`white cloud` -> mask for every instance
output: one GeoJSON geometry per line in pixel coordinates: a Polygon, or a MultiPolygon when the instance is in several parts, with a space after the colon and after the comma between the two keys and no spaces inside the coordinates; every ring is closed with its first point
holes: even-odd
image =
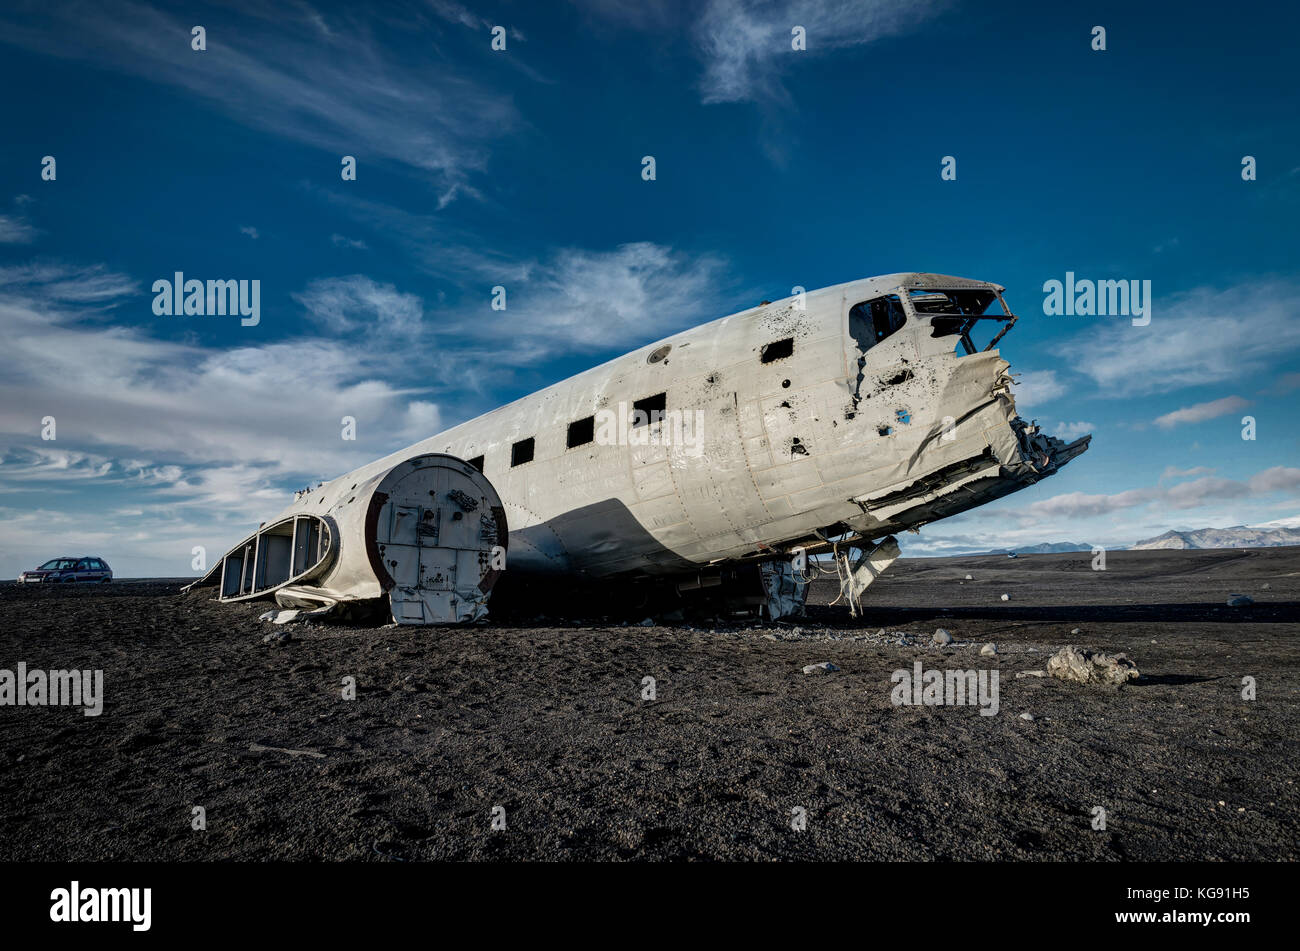
{"type": "Polygon", "coordinates": [[[1180,424],[1200,422],[1238,412],[1251,404],[1248,401],[1236,395],[1198,404],[1176,410],[1158,417],[1154,421],[1155,425],[1168,429],[1180,424]]]}
{"type": "MultiPolygon", "coordinates": [[[[223,11],[219,28],[209,28],[205,53],[190,50],[191,20],[126,0],[109,7],[91,3],[53,4],[39,10],[46,18],[0,19],[0,32],[8,42],[51,55],[83,60],[179,88],[208,101],[245,124],[300,141],[334,154],[389,159],[431,174],[445,204],[459,194],[476,194],[469,177],[487,165],[486,143],[518,124],[518,113],[508,97],[491,93],[465,78],[463,71],[428,54],[405,59],[376,44],[377,23],[349,19],[349,29],[331,31],[320,16],[300,5],[268,4],[223,11]]],[[[348,15],[361,17],[360,7],[348,15]]]]}
{"type": "Polygon", "coordinates": [[[706,65],[702,86],[704,103],[786,99],[780,77],[783,71],[794,66],[802,56],[812,56],[822,51],[859,46],[893,35],[906,33],[933,17],[945,4],[929,0],[783,0],[710,0],[696,27],[696,40],[706,65]],[[799,53],[792,50],[792,30],[797,24],[807,31],[807,50],[799,53]]]}
{"type": "Polygon", "coordinates": [[[1050,434],[1059,438],[1069,441],[1081,436],[1094,432],[1097,427],[1094,423],[1082,421],[1074,422],[1060,422],[1051,430],[1050,434]]]}
{"type": "Polygon", "coordinates": [[[1209,467],[1201,466],[1192,467],[1187,469],[1182,469],[1172,466],[1167,466],[1160,477],[1160,481],[1187,478],[1200,475],[1212,474],[1215,470],[1209,467]]]}
{"type": "Polygon", "coordinates": [[[331,334],[349,334],[360,330],[398,336],[412,336],[420,330],[423,314],[423,303],[417,295],[398,292],[393,284],[380,284],[360,274],[312,281],[303,291],[292,295],[331,334]]]}
{"type": "Polygon", "coordinates": [[[1300,495],[1300,468],[1276,466],[1257,473],[1244,481],[1212,476],[1207,476],[1167,486],[1162,484],[1125,490],[1112,494],[1066,493],[1012,508],[981,509],[971,515],[976,518],[998,518],[1026,524],[1055,519],[1067,520],[1084,519],[1111,515],[1117,512],[1151,504],[1158,508],[1186,510],[1224,501],[1262,498],[1271,494],[1300,495]]]}
{"type": "Polygon", "coordinates": [[[95,267],[81,272],[62,267],[0,270],[0,330],[8,341],[8,358],[0,367],[0,434],[19,440],[36,440],[42,416],[55,416],[61,447],[80,440],[73,448],[114,459],[161,458],[171,464],[266,465],[269,473],[307,473],[330,477],[400,446],[410,403],[427,389],[420,385],[404,388],[393,380],[418,378],[420,374],[399,372],[410,350],[393,347],[389,336],[363,331],[376,329],[408,334],[419,319],[419,299],[357,276],[319,284],[305,294],[320,307],[321,320],[362,330],[335,340],[312,337],[220,350],[151,338],[141,331],[139,320],[110,320],[113,309],[133,300],[142,313],[148,313],[147,295],[130,295],[134,282],[95,267]],[[341,418],[347,414],[358,419],[357,441],[340,440],[341,418]]]}
{"type": "Polygon", "coordinates": [[[655,340],[708,318],[723,316],[710,310],[717,305],[717,279],[724,264],[714,256],[690,257],[660,245],[640,242],[623,245],[608,253],[566,249],[548,263],[529,267],[529,278],[519,285],[493,333],[510,327],[510,334],[532,342],[539,354],[557,350],[593,350],[655,340]]]}
{"type": "Polygon", "coordinates": [[[1260,523],[1254,527],[1265,528],[1300,528],[1300,515],[1296,515],[1268,521],[1260,523]]]}
{"type": "Polygon", "coordinates": [[[1066,386],[1058,377],[1057,372],[1053,370],[1042,371],[1026,371],[1015,374],[1016,383],[1013,391],[1018,411],[1023,415],[1041,410],[1042,406],[1066,394],[1066,386]]]}
{"type": "Polygon", "coordinates": [[[1072,354],[1072,365],[1095,381],[1103,396],[1124,397],[1170,391],[1178,388],[1258,378],[1283,357],[1300,347],[1300,319],[1295,315],[1300,286],[1290,280],[1247,283],[1224,291],[1201,288],[1187,293],[1153,300],[1152,320],[1147,327],[1134,327],[1128,320],[1100,320],[1097,326],[1062,348],[1072,354]]]}
{"type": "Polygon", "coordinates": [[[0,215],[0,244],[18,244],[31,243],[35,238],[38,232],[24,219],[4,215],[0,215]]]}
{"type": "MultiPolygon", "coordinates": [[[[1013,498],[957,515],[925,530],[921,537],[905,539],[908,555],[957,554],[1061,541],[1112,547],[1159,535],[1169,529],[1235,525],[1293,526],[1297,519],[1266,520],[1271,508],[1294,509],[1300,499],[1300,468],[1274,466],[1243,480],[1207,477],[1171,485],[1144,486],[1110,493],[1070,492],[1028,502],[1042,488],[1035,487],[1013,498]]],[[[1162,477],[1196,475],[1212,471],[1200,466],[1182,471],[1171,467],[1162,477]]]]}
{"type": "Polygon", "coordinates": [[[335,233],[331,235],[331,240],[334,245],[338,247],[345,247],[358,250],[369,250],[365,241],[360,239],[350,239],[340,234],[335,233]]]}
{"type": "Polygon", "coordinates": [[[260,234],[257,228],[253,226],[244,226],[240,227],[240,233],[244,234],[255,240],[259,238],[260,234]]]}

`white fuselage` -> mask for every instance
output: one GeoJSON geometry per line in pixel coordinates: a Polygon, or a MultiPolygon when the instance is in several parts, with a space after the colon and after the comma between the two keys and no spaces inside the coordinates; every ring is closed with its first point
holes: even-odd
{"type": "Polygon", "coordinates": [[[510,528],[509,570],[604,576],[672,573],[735,560],[771,557],[830,533],[878,538],[996,498],[1055,470],[1051,456],[1037,461],[1014,411],[1007,365],[996,352],[956,353],[957,337],[932,335],[931,321],[908,301],[909,287],[1002,289],[986,282],[915,273],[887,275],[826,288],[724,317],[653,343],[448,430],[332,481],[296,500],[282,515],[327,509],[348,487],[417,453],[438,452],[476,461],[502,498],[510,528]],[[866,346],[850,328],[849,313],[854,304],[898,293],[908,314],[902,326],[884,339],[866,346]],[[634,427],[625,422],[634,402],[664,393],[665,421],[634,427]],[[570,448],[570,424],[595,416],[595,439],[570,448]],[[532,459],[520,462],[513,446],[532,438],[532,459]],[[623,425],[601,425],[622,414],[623,425]]]}

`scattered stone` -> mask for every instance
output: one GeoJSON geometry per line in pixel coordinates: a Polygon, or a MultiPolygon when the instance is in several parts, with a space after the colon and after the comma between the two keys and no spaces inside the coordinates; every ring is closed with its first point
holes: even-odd
{"type": "Polygon", "coordinates": [[[1071,632],[1072,635],[1077,635],[1081,634],[1081,629],[1077,628],[1073,628],[1071,632]]]}
{"type": "Polygon", "coordinates": [[[997,650],[995,644],[991,643],[985,643],[981,649],[980,653],[984,656],[997,656],[997,650]]]}
{"type": "Polygon", "coordinates": [[[767,633],[761,636],[765,639],[776,641],[781,640],[781,636],[771,633],[767,633]]]}
{"type": "Polygon", "coordinates": [[[1140,676],[1140,672],[1124,653],[1109,655],[1071,645],[1061,649],[1048,660],[1047,671],[1049,675],[1058,679],[1083,683],[1098,683],[1119,686],[1140,676]]]}
{"type": "Polygon", "coordinates": [[[647,618],[640,622],[640,626],[647,627],[651,627],[655,626],[655,621],[651,618],[647,618]]]}
{"type": "Polygon", "coordinates": [[[291,632],[287,630],[280,630],[268,633],[262,638],[262,643],[275,645],[287,643],[292,641],[293,637],[291,632]]]}
{"type": "Polygon", "coordinates": [[[1031,722],[1035,720],[1034,716],[1030,712],[1025,712],[1020,715],[1020,719],[1022,720],[1031,722]]]}
{"type": "Polygon", "coordinates": [[[1028,670],[1015,673],[1015,679],[1021,679],[1029,677],[1045,678],[1048,673],[1044,670],[1028,670]]]}
{"type": "Polygon", "coordinates": [[[841,669],[829,661],[817,664],[814,664],[803,667],[802,671],[805,675],[823,672],[836,672],[841,669]]]}
{"type": "Polygon", "coordinates": [[[932,642],[937,645],[948,645],[953,643],[953,638],[949,632],[945,629],[940,628],[935,631],[932,637],[932,642]]]}
{"type": "Polygon", "coordinates": [[[1003,601],[1009,601],[1009,595],[1005,593],[1003,593],[1000,599],[1003,601]]]}
{"type": "Polygon", "coordinates": [[[1271,590],[1271,584],[1267,582],[1261,585],[1261,590],[1271,590]]]}
{"type": "Polygon", "coordinates": [[[973,580],[973,577],[969,574],[965,575],[965,580],[973,580]]]}
{"type": "Polygon", "coordinates": [[[1253,599],[1247,595],[1234,593],[1229,596],[1227,601],[1227,605],[1233,607],[1241,607],[1250,605],[1254,603],[1253,599]]]}

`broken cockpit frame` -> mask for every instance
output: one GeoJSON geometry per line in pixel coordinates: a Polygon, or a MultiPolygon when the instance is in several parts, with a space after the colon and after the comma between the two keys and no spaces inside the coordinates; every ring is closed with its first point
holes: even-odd
{"type": "Polygon", "coordinates": [[[1009,366],[995,348],[1018,319],[1006,304],[999,285],[940,275],[912,274],[903,283],[849,308],[848,335],[857,349],[857,377],[850,380],[851,409],[842,422],[854,423],[868,395],[863,385],[876,380],[875,395],[888,391],[890,407],[898,407],[893,418],[878,426],[879,441],[868,445],[870,472],[877,485],[848,499],[858,512],[784,548],[803,557],[829,554],[840,583],[840,598],[856,613],[862,591],[900,555],[895,535],[992,501],[1044,478],[1089,448],[1090,435],[1069,443],[1046,434],[1017,415],[1009,366]],[[971,335],[981,320],[1003,324],[981,350],[971,335]]]}
{"type": "Polygon", "coordinates": [[[966,355],[974,354],[978,348],[969,335],[980,320],[1000,321],[1005,324],[985,347],[984,351],[992,350],[1018,319],[1007,306],[999,288],[990,286],[981,288],[936,290],[910,287],[904,299],[911,308],[913,316],[923,316],[931,319],[932,336],[939,337],[957,335],[966,355]],[[990,313],[989,308],[996,302],[1002,313],[990,313]]]}

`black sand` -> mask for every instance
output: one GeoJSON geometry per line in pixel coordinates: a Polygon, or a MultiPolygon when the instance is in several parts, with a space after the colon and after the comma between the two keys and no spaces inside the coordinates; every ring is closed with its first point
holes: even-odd
{"type": "Polygon", "coordinates": [[[107,701],[99,718],[66,708],[0,708],[0,860],[854,859],[1295,859],[1300,851],[1296,789],[1300,748],[1300,548],[1241,551],[1110,553],[1107,572],[1091,572],[1088,554],[900,561],[871,591],[867,616],[853,621],[843,608],[819,606],[797,624],[626,627],[589,621],[449,629],[272,626],[256,619],[266,605],[223,606],[176,592],[176,584],[122,582],[94,589],[0,587],[0,668],[103,668],[107,701]],[[894,707],[889,674],[918,660],[928,667],[999,669],[1000,713],[981,717],[976,707],[894,707]],[[1119,690],[1015,677],[1068,643],[1129,654],[1146,677],[1119,690]],[[946,649],[925,646],[937,626],[958,640],[946,649]],[[912,633],[918,646],[900,646],[880,629],[912,633]],[[840,672],[804,675],[803,666],[826,660],[840,672]],[[191,830],[193,806],[206,808],[207,831],[191,830]],[[263,644],[270,630],[292,630],[291,643],[263,644]],[[806,809],[807,831],[791,830],[792,808],[806,809]],[[494,805],[504,807],[506,831],[490,831],[494,805]],[[1106,831],[1091,828],[1093,806],[1107,809],[1106,831]],[[1258,699],[1240,697],[1246,674],[1257,679],[1258,699]],[[657,700],[640,699],[645,676],[656,678],[657,700]],[[1227,608],[1232,592],[1250,594],[1254,606],[1227,608]],[[348,675],[359,685],[354,702],[340,698],[348,675]],[[997,657],[979,655],[985,641],[997,643],[997,657]]]}

